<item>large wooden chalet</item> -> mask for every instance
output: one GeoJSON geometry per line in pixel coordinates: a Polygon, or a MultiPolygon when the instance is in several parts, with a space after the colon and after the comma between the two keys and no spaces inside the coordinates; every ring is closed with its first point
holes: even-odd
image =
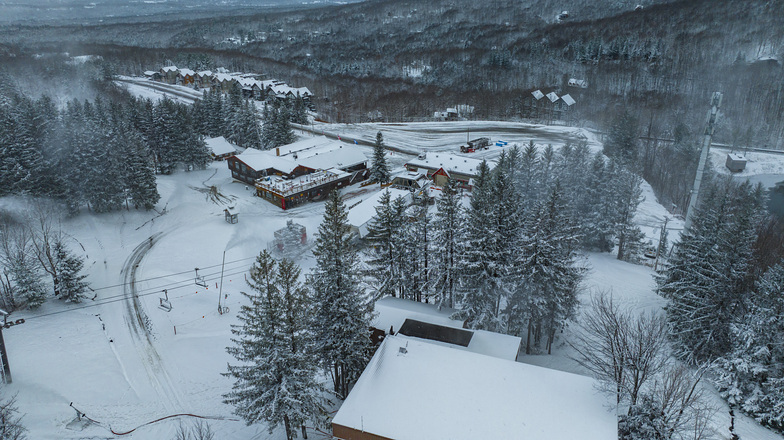
{"type": "Polygon", "coordinates": [[[341,188],[366,179],[368,175],[367,159],[362,150],[354,146],[320,137],[308,139],[267,151],[248,149],[242,153],[227,159],[228,165],[234,179],[254,185],[258,196],[284,209],[292,207],[308,201],[324,198],[332,189],[341,188]]]}

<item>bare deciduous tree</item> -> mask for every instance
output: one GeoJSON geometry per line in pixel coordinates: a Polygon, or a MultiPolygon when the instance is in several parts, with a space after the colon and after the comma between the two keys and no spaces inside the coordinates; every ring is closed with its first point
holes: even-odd
{"type": "Polygon", "coordinates": [[[50,204],[39,203],[35,203],[30,212],[27,222],[31,232],[32,244],[35,250],[35,254],[44,271],[48,273],[52,279],[55,297],[60,294],[59,280],[59,270],[56,258],[53,251],[55,243],[62,240],[62,232],[58,224],[59,214],[58,210],[50,204]]]}
{"type": "Polygon", "coordinates": [[[616,404],[626,400],[631,405],[635,405],[642,389],[653,377],[663,369],[667,362],[666,345],[667,324],[664,318],[656,314],[641,314],[635,317],[627,311],[622,310],[614,303],[609,295],[602,293],[593,297],[591,310],[583,317],[581,324],[583,330],[571,345],[577,352],[576,361],[591,372],[599,380],[611,387],[616,396],[616,404]]]}
{"type": "Polygon", "coordinates": [[[16,406],[16,397],[15,395],[5,400],[0,400],[0,440],[23,440],[27,438],[26,433],[27,429],[21,424],[21,418],[18,414],[18,410],[16,406]]]}

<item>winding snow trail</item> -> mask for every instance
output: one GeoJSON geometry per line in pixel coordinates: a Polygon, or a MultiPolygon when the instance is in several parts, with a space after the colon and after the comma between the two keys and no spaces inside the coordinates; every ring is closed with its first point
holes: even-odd
{"type": "Polygon", "coordinates": [[[182,401],[176,387],[164,365],[154,343],[150,321],[139,299],[136,286],[137,271],[144,257],[165,234],[164,232],[159,232],[152,235],[137,246],[125,262],[122,270],[124,286],[125,308],[125,322],[131,334],[132,341],[146,371],[150,384],[167,411],[175,412],[183,409],[182,401]]]}

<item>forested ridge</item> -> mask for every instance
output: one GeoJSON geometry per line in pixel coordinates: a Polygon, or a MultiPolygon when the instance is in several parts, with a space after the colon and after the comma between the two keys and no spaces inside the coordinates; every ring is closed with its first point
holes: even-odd
{"type": "Polygon", "coordinates": [[[143,70],[156,69],[169,60],[190,68],[212,68],[222,65],[234,70],[260,72],[309,86],[320,99],[318,107],[323,117],[339,122],[359,122],[377,109],[385,120],[408,120],[427,117],[433,112],[461,102],[476,106],[476,118],[521,118],[523,98],[537,88],[573,93],[579,120],[602,128],[620,106],[630,108],[653,135],[671,138],[675,119],[690,125],[702,124],[706,103],[714,90],[725,93],[723,126],[716,132],[719,140],[781,149],[784,130],[781,114],[784,110],[783,71],[781,61],[760,61],[760,57],[782,57],[784,19],[778,2],[686,1],[642,3],[642,10],[627,2],[517,2],[502,0],[477,4],[462,0],[425,2],[384,0],[337,6],[189,20],[170,19],[150,23],[88,24],[77,27],[8,27],[0,32],[1,52],[25,55],[58,50],[99,54],[113,64],[115,72],[140,74],[143,70]],[[565,85],[569,77],[589,80],[589,89],[576,90],[565,85]],[[752,126],[744,140],[732,134],[752,126]],[[567,8],[569,16],[559,22],[555,15],[567,8]],[[156,51],[140,51],[134,48],[152,48],[156,51]]]}

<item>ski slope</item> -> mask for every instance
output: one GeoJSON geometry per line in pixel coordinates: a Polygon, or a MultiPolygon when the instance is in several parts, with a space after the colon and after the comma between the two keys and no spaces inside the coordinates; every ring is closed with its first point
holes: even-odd
{"type": "MultiPolygon", "coordinates": [[[[273,238],[274,231],[285,226],[288,219],[305,226],[312,241],[323,215],[323,203],[310,203],[285,211],[252,195],[253,189],[232,180],[225,162],[216,162],[206,170],[157,177],[161,199],[155,211],[124,211],[98,215],[87,213],[62,221],[75,249],[83,247],[87,260],[85,270],[96,297],[76,306],[52,299],[39,310],[14,313],[13,319],[25,318],[27,323],[4,330],[14,382],[6,390],[18,394],[18,404],[31,439],[172,439],[180,422],[189,427],[193,417],[182,416],[145,424],[169,415],[186,414],[205,417],[220,440],[284,439],[282,428],[269,434],[264,424],[248,426],[232,414],[232,408],[222,403],[222,395],[231,389],[232,380],[221,375],[233,359],[224,350],[231,342],[231,325],[237,324],[236,313],[243,302],[244,278],[255,257],[273,238]],[[222,211],[229,203],[237,208],[239,224],[225,223],[222,211]],[[231,311],[225,315],[217,313],[223,255],[225,259],[221,304],[231,311]],[[157,307],[165,288],[173,307],[169,313],[157,307]],[[76,413],[69,403],[98,423],[74,422],[76,413]],[[214,185],[223,197],[217,200],[209,196],[209,188],[214,185]],[[195,285],[196,267],[208,287],[195,285]],[[134,430],[123,436],[112,434],[134,430]]],[[[660,311],[664,303],[656,294],[652,268],[618,261],[610,254],[587,254],[584,259],[589,268],[582,302],[587,304],[590,293],[610,290],[619,303],[639,311],[660,311]]],[[[384,131],[390,142],[410,142],[415,150],[442,151],[452,148],[451,141],[417,136],[415,123],[384,131]]],[[[569,326],[556,344],[553,356],[526,356],[523,362],[584,374],[569,357],[569,348],[563,341],[577,327],[569,326]]],[[[650,237],[655,239],[666,212],[656,201],[649,186],[644,185],[646,199],[636,218],[650,237]]],[[[737,429],[744,440],[783,439],[742,416],[737,429]]],[[[347,188],[352,201],[372,196],[378,187],[347,188]]],[[[0,205],[4,210],[23,210],[23,201],[2,198],[0,205]]],[[[539,133],[553,132],[553,138],[571,136],[569,129],[543,127],[539,133]]],[[[726,411],[717,414],[716,428],[724,434],[729,420],[726,411]]],[[[311,253],[298,259],[305,275],[315,264],[311,253]]],[[[372,136],[382,123],[359,130],[353,135],[372,136]]],[[[394,153],[389,156],[392,163],[400,167],[408,156],[394,153]]],[[[485,123],[486,133],[501,133],[497,123],[485,123]]],[[[671,221],[671,240],[677,239],[678,220],[671,221]]],[[[456,129],[443,135],[456,140],[465,134],[456,129]]],[[[326,437],[311,430],[308,437],[318,439],[326,437]]],[[[521,131],[517,142],[523,142],[530,133],[521,131]]],[[[424,125],[426,131],[447,129],[436,126],[424,125]]],[[[502,130],[512,132],[515,124],[502,130]]],[[[479,132],[481,123],[472,125],[479,132]]],[[[595,138],[588,143],[596,148],[595,138]]]]}

